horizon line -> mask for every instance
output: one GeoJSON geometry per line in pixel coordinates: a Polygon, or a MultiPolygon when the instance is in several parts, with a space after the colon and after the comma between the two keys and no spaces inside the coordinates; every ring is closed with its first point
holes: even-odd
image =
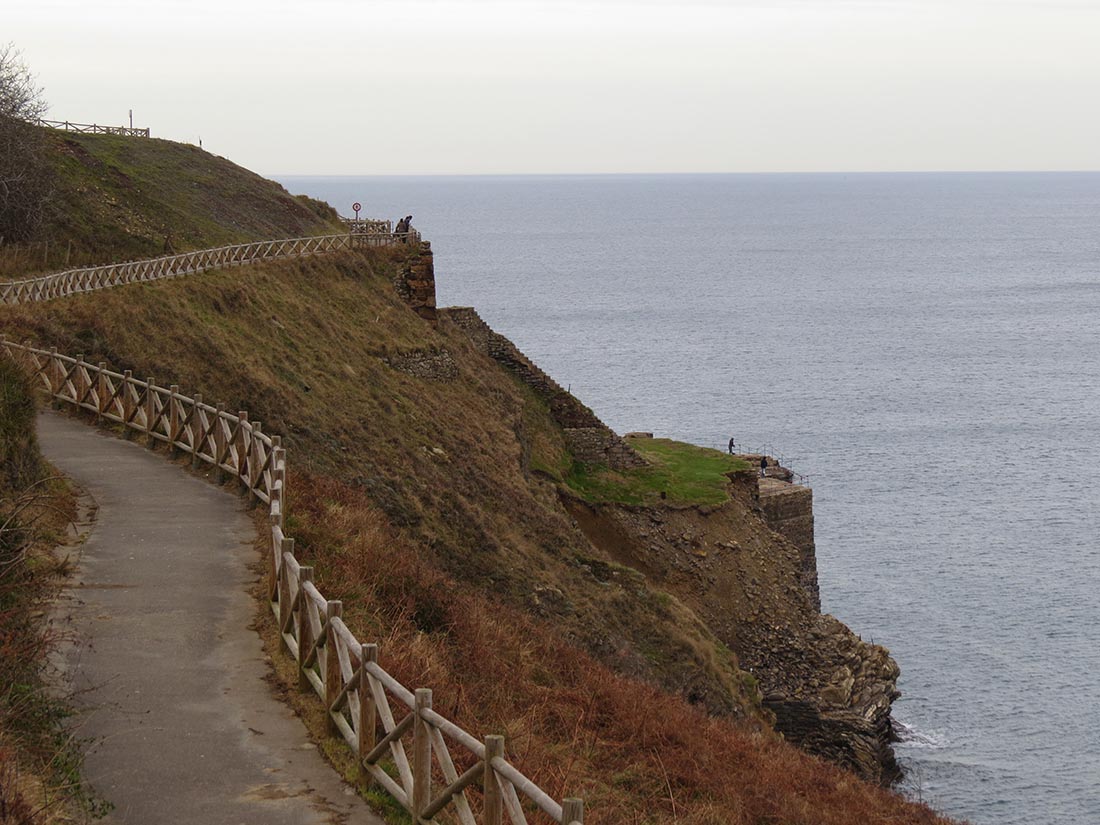
{"type": "Polygon", "coordinates": [[[262,173],[270,177],[349,178],[438,178],[443,177],[458,178],[551,177],[654,177],[751,176],[868,175],[980,175],[1005,174],[1100,174],[1100,168],[1090,169],[938,169],[916,170],[802,170],[780,171],[726,171],[704,172],[694,171],[626,172],[481,172],[345,173],[273,172],[262,173]]]}

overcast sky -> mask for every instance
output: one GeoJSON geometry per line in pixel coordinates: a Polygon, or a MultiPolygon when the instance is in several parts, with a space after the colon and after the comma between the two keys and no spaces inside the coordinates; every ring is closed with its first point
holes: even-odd
{"type": "Polygon", "coordinates": [[[136,125],[151,127],[155,136],[196,143],[265,174],[407,174],[1100,169],[1100,0],[776,0],[679,0],[509,0],[263,0],[7,0],[0,18],[0,41],[13,41],[44,87],[52,118],[122,124],[133,107],[136,125]]]}

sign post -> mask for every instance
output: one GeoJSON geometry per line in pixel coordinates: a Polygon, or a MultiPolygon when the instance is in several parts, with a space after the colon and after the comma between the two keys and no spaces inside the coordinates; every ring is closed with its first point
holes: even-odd
{"type": "Polygon", "coordinates": [[[361,205],[359,202],[355,202],[352,206],[355,213],[355,219],[358,223],[359,219],[359,213],[361,209],[361,205]]]}

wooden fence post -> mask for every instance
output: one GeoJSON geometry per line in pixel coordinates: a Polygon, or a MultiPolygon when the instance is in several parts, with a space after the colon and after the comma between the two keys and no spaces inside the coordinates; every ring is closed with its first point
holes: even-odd
{"type": "Polygon", "coordinates": [[[191,449],[192,455],[191,468],[196,469],[200,466],[201,460],[200,456],[202,444],[205,440],[205,431],[202,425],[202,396],[199,392],[193,395],[193,404],[191,416],[191,449]]]}
{"type": "Polygon", "coordinates": [[[255,492],[261,472],[262,463],[259,457],[261,447],[262,423],[257,421],[252,423],[252,436],[250,445],[247,478],[247,491],[249,495],[249,508],[253,509],[258,505],[259,499],[255,492]]]}
{"type": "Polygon", "coordinates": [[[364,759],[376,745],[377,711],[373,692],[370,688],[370,676],[367,671],[367,663],[378,663],[378,644],[360,644],[360,660],[362,670],[358,687],[359,708],[358,731],[358,778],[362,781],[369,781],[370,773],[366,769],[364,759]]]}
{"type": "Polygon", "coordinates": [[[108,384],[106,375],[107,363],[102,361],[98,363],[98,369],[96,377],[96,422],[97,426],[102,425],[103,419],[103,415],[107,408],[108,384]]]}
{"type": "Polygon", "coordinates": [[[250,446],[250,441],[246,439],[245,427],[248,422],[248,412],[242,409],[238,414],[238,426],[236,440],[236,448],[237,462],[236,471],[239,482],[245,494],[249,492],[247,483],[248,465],[248,450],[245,448],[250,446]]]}
{"type": "Polygon", "coordinates": [[[285,519],[288,504],[286,470],[285,465],[285,449],[280,446],[273,450],[271,459],[273,483],[271,493],[273,497],[276,486],[279,490],[279,524],[282,525],[285,519]]]}
{"type": "Polygon", "coordinates": [[[78,412],[88,390],[87,383],[86,367],[83,354],[78,354],[76,358],[76,364],[74,370],[74,385],[75,405],[78,412]]]}
{"type": "MultiPolygon", "coordinates": [[[[272,543],[269,555],[267,591],[267,601],[275,602],[279,589],[280,581],[282,577],[280,573],[282,565],[282,547],[285,542],[285,537],[279,538],[275,532],[276,527],[281,527],[279,519],[275,514],[271,512],[269,519],[272,537],[272,543]]],[[[279,631],[283,630],[282,618],[283,600],[279,597],[279,631]]],[[[281,528],[278,535],[281,536],[281,528]]]]}
{"type": "MultiPolygon", "coordinates": [[[[281,556],[277,563],[278,579],[276,584],[278,595],[278,616],[280,633],[288,632],[293,636],[301,628],[291,626],[292,620],[292,614],[295,607],[295,597],[291,597],[290,576],[285,560],[281,556]]],[[[294,540],[284,537],[280,553],[293,553],[294,545],[294,540]]],[[[299,590],[297,595],[299,606],[301,606],[301,585],[304,580],[299,574],[299,590]]]]}
{"type": "Polygon", "coordinates": [[[430,710],[432,706],[432,690],[425,688],[420,688],[415,691],[415,699],[413,733],[413,764],[412,813],[414,822],[419,821],[419,817],[431,800],[431,739],[429,726],[422,716],[423,710],[430,710]]]}
{"type": "Polygon", "coordinates": [[[64,369],[56,347],[50,348],[50,363],[49,384],[54,410],[61,409],[62,403],[57,397],[61,392],[64,379],[64,369]]]}
{"type": "Polygon", "coordinates": [[[62,374],[60,361],[56,347],[51,347],[49,357],[50,364],[47,374],[49,388],[51,396],[55,395],[60,391],[61,377],[62,374]]]}
{"type": "Polygon", "coordinates": [[[312,686],[306,674],[304,663],[308,653],[307,648],[311,646],[311,640],[312,632],[309,620],[307,602],[308,597],[304,592],[304,583],[313,581],[313,569],[309,567],[301,567],[299,573],[299,586],[297,598],[298,614],[297,622],[298,634],[298,686],[301,691],[307,691],[312,690],[312,686]]]}
{"type": "Polygon", "coordinates": [[[484,740],[485,752],[485,761],[483,777],[484,825],[503,825],[503,796],[500,785],[492,765],[492,760],[497,757],[504,758],[504,737],[499,735],[487,735],[484,740]]]}
{"type": "Polygon", "coordinates": [[[576,798],[565,798],[562,803],[562,825],[572,825],[576,824],[583,825],[583,819],[584,805],[583,800],[576,798]]]}
{"type": "Polygon", "coordinates": [[[221,465],[223,460],[226,447],[226,441],[223,426],[223,418],[226,406],[224,402],[217,404],[214,433],[215,467],[214,482],[219,485],[224,484],[225,478],[225,473],[221,465]]]}
{"type": "Polygon", "coordinates": [[[156,410],[154,394],[154,378],[150,376],[146,380],[145,415],[146,413],[145,429],[145,433],[147,437],[147,442],[146,446],[150,449],[155,449],[156,444],[156,440],[154,436],[155,428],[155,418],[156,410]]]}
{"type": "Polygon", "coordinates": [[[333,708],[341,688],[342,678],[337,647],[339,642],[332,622],[334,618],[342,616],[342,602],[338,600],[329,600],[326,607],[326,636],[324,648],[325,653],[324,682],[324,698],[326,709],[326,725],[328,732],[332,735],[339,735],[340,731],[332,716],[333,708]]]}
{"type": "Polygon", "coordinates": [[[169,408],[169,458],[173,460],[177,458],[179,453],[176,443],[179,433],[180,420],[179,413],[179,405],[177,401],[177,396],[179,389],[179,385],[170,385],[169,408]]]}
{"type": "Polygon", "coordinates": [[[132,370],[125,370],[121,389],[122,401],[123,433],[124,440],[132,440],[132,427],[135,408],[133,397],[133,385],[132,370]]]}

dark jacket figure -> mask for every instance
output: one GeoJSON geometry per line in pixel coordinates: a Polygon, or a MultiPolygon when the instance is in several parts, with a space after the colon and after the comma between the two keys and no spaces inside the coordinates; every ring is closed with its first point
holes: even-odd
{"type": "Polygon", "coordinates": [[[766,456],[762,456],[760,463],[760,473],[761,477],[766,477],[768,464],[766,456]]]}
{"type": "Polygon", "coordinates": [[[728,451],[731,455],[734,453],[735,443],[733,438],[731,436],[728,443],[728,451]]]}
{"type": "Polygon", "coordinates": [[[400,242],[408,243],[411,226],[412,215],[407,215],[399,221],[395,230],[395,235],[400,242]]]}

